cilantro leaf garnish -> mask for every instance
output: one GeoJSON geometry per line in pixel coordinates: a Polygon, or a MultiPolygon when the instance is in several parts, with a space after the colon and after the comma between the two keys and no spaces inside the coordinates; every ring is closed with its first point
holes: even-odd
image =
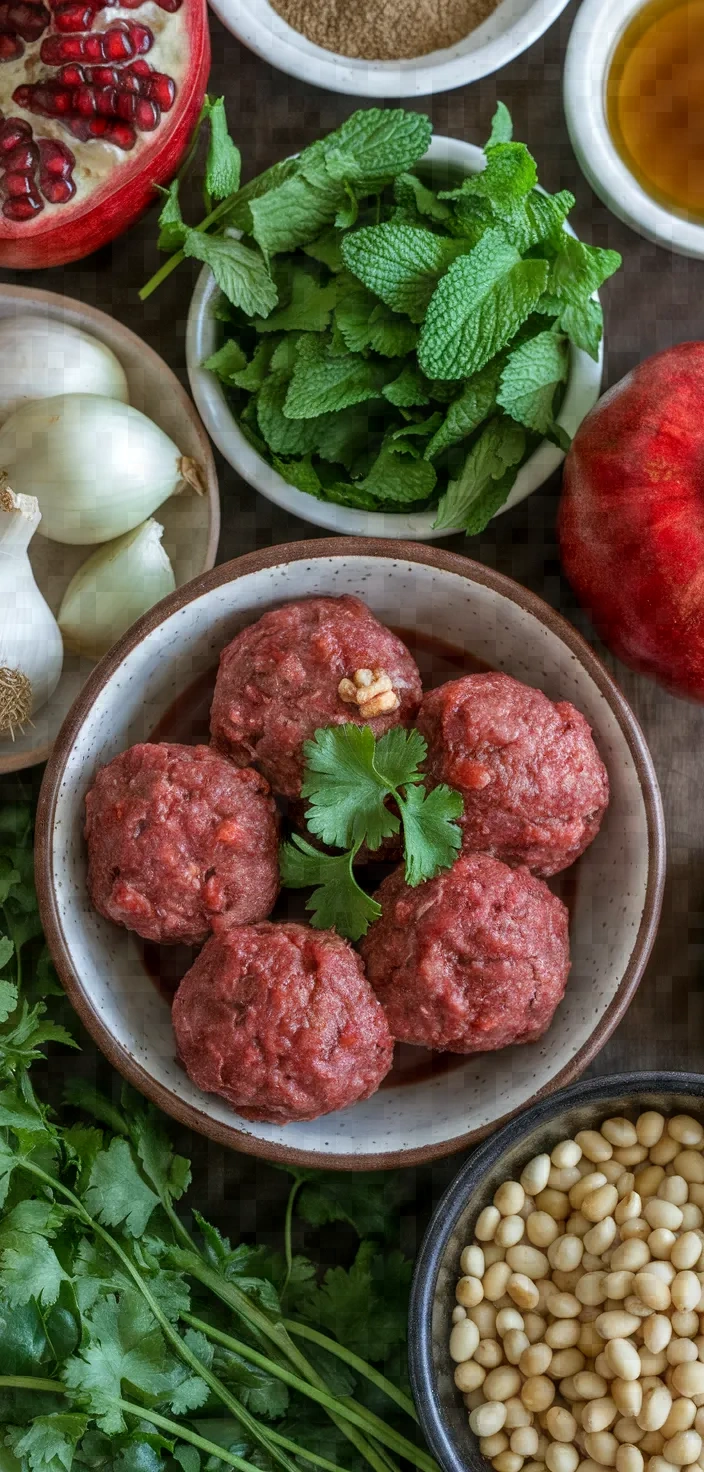
{"type": "Polygon", "coordinates": [[[403,828],[406,882],[414,887],[452,865],[462,842],[457,820],[462,814],[462,796],[443,785],[427,794],[421,769],[428,747],[419,731],[395,727],[376,740],[370,727],[348,723],[316,730],[314,738],[303,745],[306,767],[300,795],[308,801],[306,820],[308,829],[326,844],[346,850],[338,854],[322,853],[297,834],[279,850],[282,883],[289,888],[316,887],[307,904],[315,928],[334,928],[351,940],[358,940],[381,913],[380,906],[361,889],[354,874],[354,861],[363,843],[373,852],[403,828]]]}

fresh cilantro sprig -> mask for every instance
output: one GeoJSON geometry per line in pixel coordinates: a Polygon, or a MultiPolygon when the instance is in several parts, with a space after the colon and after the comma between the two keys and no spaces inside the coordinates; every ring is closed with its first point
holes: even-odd
{"type": "Polygon", "coordinates": [[[421,162],[430,137],[430,120],[413,111],[374,108],[356,112],[336,131],[239,187],[239,154],[227,131],[222,100],[206,100],[201,126],[210,130],[203,195],[210,213],[195,227],[182,218],[178,179],[168,189],[160,219],[159,246],[171,255],[141,293],[144,299],[186,256],[207,263],[222,291],[223,342],[204,364],[226,387],[245,437],[287,483],[320,500],[368,511],[436,510],[435,527],[477,534],[507,501],[522,465],[545,437],[565,452],[571,440],[558,419],[574,350],[598,357],[603,330],[602,311],[593,295],[620,265],[620,256],[573,239],[565,225],[575,200],[567,190],[550,195],[539,188],[535,159],[514,136],[509,110],[499,102],[485,149],[485,168],[463,180],[436,178],[421,162]]]}
{"type": "MultiPolygon", "coordinates": [[[[28,1472],[217,1472],[223,1465],[244,1472],[277,1468],[297,1472],[306,1464],[323,1472],[385,1472],[400,1459],[425,1472],[438,1472],[417,1433],[404,1360],[410,1263],[376,1241],[362,1241],[353,1266],[318,1275],[314,1262],[293,1252],[292,1223],[296,1196],[307,1222],[343,1220],[367,1238],[391,1238],[393,1205],[386,1175],[351,1182],[342,1175],[309,1171],[294,1181],[283,1224],[283,1252],[230,1241],[194,1211],[191,1231],[182,1207],[190,1181],[190,1163],[172,1149],[166,1121],[127,1086],[108,1099],[70,1070],[64,1105],[52,1110],[37,1089],[47,1079],[46,1046],[76,1047],[56,1015],[65,1005],[42,936],[32,870],[32,815],[29,803],[0,803],[0,1413],[7,1466],[28,1472]]],[[[70,1053],[50,1070],[56,1082],[70,1053]]]]}
{"type": "Polygon", "coordinates": [[[460,794],[441,784],[427,793],[421,769],[428,747],[419,731],[395,727],[377,740],[370,727],[347,723],[316,730],[314,739],[303,744],[306,767],[300,795],[308,801],[306,820],[309,831],[323,843],[346,851],[330,855],[315,848],[299,835],[280,847],[281,881],[289,888],[315,887],[306,905],[316,928],[334,928],[351,940],[358,940],[381,913],[380,905],[359,886],[353,868],[362,844],[375,853],[387,839],[403,830],[406,883],[414,887],[452,865],[462,842],[457,820],[464,809],[460,794]]]}

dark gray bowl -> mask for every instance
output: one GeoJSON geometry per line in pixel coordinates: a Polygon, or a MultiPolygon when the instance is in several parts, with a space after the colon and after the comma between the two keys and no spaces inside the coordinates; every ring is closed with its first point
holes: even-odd
{"type": "Polygon", "coordinates": [[[664,1113],[686,1112],[704,1120],[704,1075],[673,1072],[637,1072],[581,1081],[532,1105],[479,1146],[454,1179],[438,1205],[426,1233],[417,1260],[411,1294],[409,1324],[410,1376],[420,1421],[430,1447],[446,1472],[486,1472],[488,1464],[468,1426],[468,1414],[455,1384],[448,1346],[451,1316],[462,1248],[469,1242],[476,1218],[504,1179],[517,1178],[528,1160],[579,1130],[593,1126],[613,1112],[631,1117],[643,1109],[655,1108],[664,1113]]]}

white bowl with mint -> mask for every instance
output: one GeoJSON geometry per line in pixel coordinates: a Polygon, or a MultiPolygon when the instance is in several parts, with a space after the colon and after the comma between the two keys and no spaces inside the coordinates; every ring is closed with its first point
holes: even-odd
{"type": "Polygon", "coordinates": [[[210,436],[235,470],[268,499],[313,524],[341,533],[428,541],[463,529],[470,536],[536,490],[559,466],[578,426],[599,397],[603,348],[598,286],[621,264],[617,254],[579,243],[565,219],[575,200],[566,192],[550,197],[537,186],[536,165],[524,145],[513,142],[510,116],[500,103],[485,151],[459,140],[431,136],[430,122],[419,113],[376,109],[354,114],[339,130],[240,190],[220,211],[214,234],[188,229],[183,250],[205,262],[190,306],[186,357],[192,392],[210,436]]]}

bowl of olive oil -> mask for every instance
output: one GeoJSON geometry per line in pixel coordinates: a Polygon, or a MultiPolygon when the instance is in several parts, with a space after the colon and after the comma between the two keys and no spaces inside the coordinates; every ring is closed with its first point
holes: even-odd
{"type": "Polygon", "coordinates": [[[581,167],[595,191],[617,216],[643,235],[679,253],[704,258],[704,0],[583,0],[568,45],[564,82],[565,108],[571,139],[581,167]]]}

